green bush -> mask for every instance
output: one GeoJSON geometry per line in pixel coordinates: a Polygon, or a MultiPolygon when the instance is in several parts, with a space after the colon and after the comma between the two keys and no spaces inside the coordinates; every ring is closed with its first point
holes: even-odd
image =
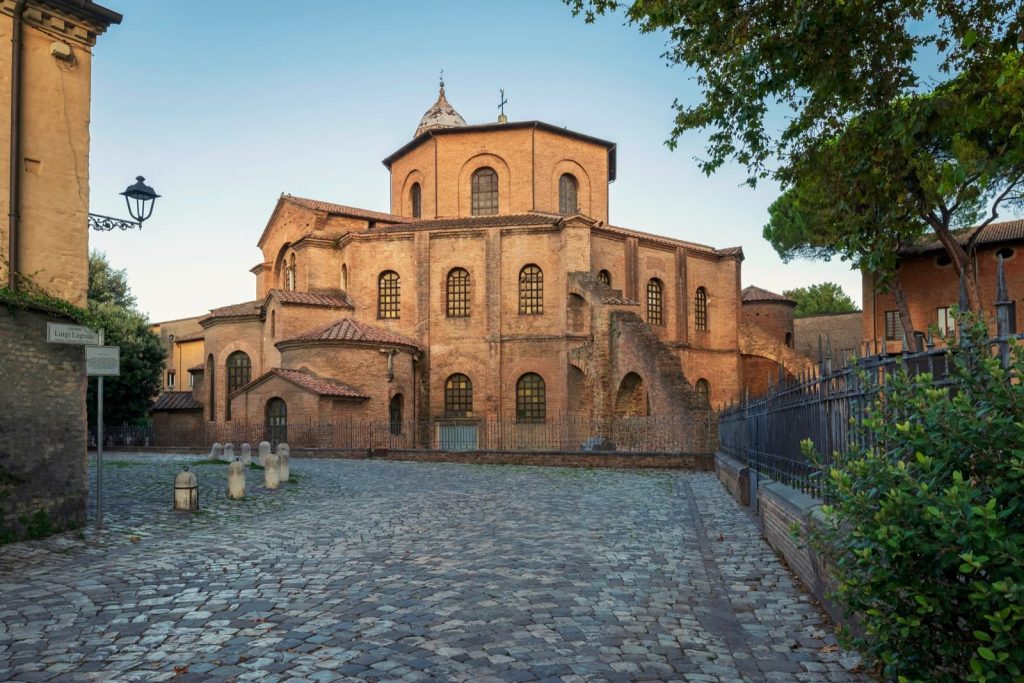
{"type": "Polygon", "coordinates": [[[983,322],[962,318],[965,343],[950,350],[950,386],[938,386],[930,375],[910,376],[904,369],[895,374],[869,407],[862,427],[878,446],[836,455],[825,486],[831,504],[824,508],[826,523],[811,539],[833,561],[837,582],[836,597],[863,629],[849,640],[878,665],[885,678],[902,681],[1024,681],[1024,385],[1012,378],[1024,376],[1024,349],[1014,344],[1010,370],[1004,370],[986,343],[987,329],[983,322]]]}

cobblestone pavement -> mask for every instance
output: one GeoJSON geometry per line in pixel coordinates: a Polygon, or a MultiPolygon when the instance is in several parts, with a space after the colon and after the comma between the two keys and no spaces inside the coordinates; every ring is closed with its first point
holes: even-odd
{"type": "Polygon", "coordinates": [[[826,621],[760,538],[754,525],[711,474],[482,466],[361,461],[292,460],[293,482],[274,492],[262,489],[262,472],[248,471],[248,498],[239,502],[224,498],[226,465],[194,463],[201,485],[202,513],[191,515],[169,512],[174,476],[188,456],[111,455],[104,469],[107,529],[0,547],[0,680],[362,681],[862,681],[843,667],[826,621]]]}

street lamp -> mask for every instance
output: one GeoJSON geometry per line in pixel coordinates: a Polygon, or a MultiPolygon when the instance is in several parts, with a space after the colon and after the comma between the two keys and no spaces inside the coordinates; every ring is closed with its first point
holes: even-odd
{"type": "Polygon", "coordinates": [[[142,223],[151,216],[156,200],[160,196],[150,187],[145,184],[143,176],[137,176],[135,183],[131,185],[123,192],[119,194],[125,197],[129,214],[134,220],[130,221],[92,213],[88,215],[89,228],[100,231],[109,231],[115,229],[126,230],[136,228],[142,229],[142,223]]]}

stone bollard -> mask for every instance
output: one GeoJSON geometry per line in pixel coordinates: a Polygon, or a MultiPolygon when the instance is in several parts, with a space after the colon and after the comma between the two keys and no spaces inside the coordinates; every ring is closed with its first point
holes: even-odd
{"type": "Polygon", "coordinates": [[[265,480],[265,488],[272,490],[279,488],[280,479],[279,478],[279,468],[278,457],[272,453],[266,456],[264,468],[265,480]]]}
{"type": "Polygon", "coordinates": [[[229,499],[236,500],[244,498],[246,485],[245,472],[244,466],[241,459],[237,459],[228,465],[227,496],[229,499]]]}
{"type": "Polygon", "coordinates": [[[241,455],[240,459],[243,467],[247,467],[252,463],[251,454],[251,445],[247,443],[243,443],[241,446],[241,455]]]}
{"type": "Polygon", "coordinates": [[[280,482],[287,483],[290,477],[290,449],[287,443],[282,443],[278,445],[278,453],[277,451],[278,462],[279,478],[280,482]]]}
{"type": "Polygon", "coordinates": [[[174,483],[174,511],[195,511],[199,509],[198,492],[198,483],[197,478],[194,472],[189,471],[188,466],[184,466],[183,471],[176,476],[174,483]]]}
{"type": "Polygon", "coordinates": [[[235,457],[234,451],[234,447],[232,443],[224,444],[222,461],[223,460],[230,463],[234,461],[235,457]]]}
{"type": "Polygon", "coordinates": [[[271,452],[271,447],[270,443],[266,441],[260,442],[258,447],[259,451],[259,465],[262,467],[266,467],[266,458],[271,452]]]}
{"type": "Polygon", "coordinates": [[[213,460],[215,459],[220,460],[223,456],[223,447],[220,443],[216,442],[212,444],[211,450],[209,455],[209,459],[213,460]]]}

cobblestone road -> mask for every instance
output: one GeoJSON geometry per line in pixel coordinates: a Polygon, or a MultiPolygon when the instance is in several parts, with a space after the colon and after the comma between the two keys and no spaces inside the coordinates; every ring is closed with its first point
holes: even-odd
{"type": "Polygon", "coordinates": [[[213,680],[304,681],[845,681],[862,680],[842,667],[820,611],[796,587],[751,523],[711,474],[503,467],[361,461],[291,461],[299,481],[274,492],[262,489],[262,472],[248,471],[248,499],[232,503],[223,497],[226,465],[197,464],[203,512],[190,516],[169,512],[173,478],[187,457],[112,455],[104,471],[108,494],[107,529],[0,547],[0,680],[29,681],[213,680]]]}

